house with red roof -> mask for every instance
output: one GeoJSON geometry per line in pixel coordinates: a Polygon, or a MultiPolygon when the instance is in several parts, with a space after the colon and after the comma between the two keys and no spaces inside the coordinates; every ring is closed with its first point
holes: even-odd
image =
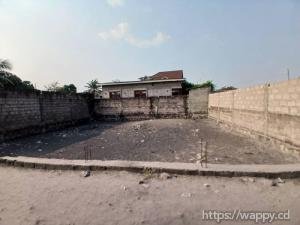
{"type": "Polygon", "coordinates": [[[174,71],[162,71],[150,76],[146,76],[139,78],[139,81],[128,81],[116,82],[102,83],[102,89],[101,98],[106,99],[136,98],[158,97],[167,96],[174,96],[182,94],[182,82],[184,81],[183,72],[182,70],[176,70],[174,71]]]}

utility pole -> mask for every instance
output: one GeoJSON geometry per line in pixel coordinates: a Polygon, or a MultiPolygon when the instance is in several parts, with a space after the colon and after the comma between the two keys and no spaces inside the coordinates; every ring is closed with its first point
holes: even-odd
{"type": "Polygon", "coordinates": [[[287,71],[287,75],[289,81],[290,79],[290,71],[288,67],[287,71]]]}

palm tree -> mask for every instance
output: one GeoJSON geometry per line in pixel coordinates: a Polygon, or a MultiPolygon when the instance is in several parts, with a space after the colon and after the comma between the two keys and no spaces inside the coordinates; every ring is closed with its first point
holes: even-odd
{"type": "Polygon", "coordinates": [[[92,80],[86,84],[88,85],[84,86],[88,88],[88,92],[94,94],[101,91],[101,84],[99,83],[97,79],[93,80],[92,80]]]}

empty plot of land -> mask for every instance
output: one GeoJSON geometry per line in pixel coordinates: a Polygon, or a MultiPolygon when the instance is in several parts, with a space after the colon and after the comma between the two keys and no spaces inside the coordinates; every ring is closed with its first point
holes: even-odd
{"type": "Polygon", "coordinates": [[[274,145],[267,141],[254,139],[219,127],[214,120],[206,119],[196,120],[176,119],[167,119],[163,120],[151,120],[119,123],[115,122],[95,122],[82,126],[61,131],[44,134],[21,139],[5,143],[0,145],[0,154],[12,156],[17,155],[72,159],[85,159],[85,149],[89,149],[92,155],[92,159],[109,160],[121,160],[185,162],[199,163],[201,147],[201,140],[207,142],[208,163],[255,164],[273,164],[300,162],[298,153],[280,150],[280,147],[274,145]]]}

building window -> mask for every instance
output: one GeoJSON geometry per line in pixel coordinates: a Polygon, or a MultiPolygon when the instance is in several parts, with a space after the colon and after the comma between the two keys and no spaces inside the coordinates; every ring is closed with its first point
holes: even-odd
{"type": "Polygon", "coordinates": [[[137,98],[146,98],[147,97],[146,90],[135,90],[134,93],[134,97],[137,98]]]}
{"type": "Polygon", "coordinates": [[[182,89],[180,88],[175,88],[173,89],[172,90],[172,96],[175,96],[182,95],[182,89]]]}
{"type": "Polygon", "coordinates": [[[110,98],[111,99],[120,99],[121,97],[121,92],[119,91],[111,91],[113,92],[109,92],[110,98]]]}

